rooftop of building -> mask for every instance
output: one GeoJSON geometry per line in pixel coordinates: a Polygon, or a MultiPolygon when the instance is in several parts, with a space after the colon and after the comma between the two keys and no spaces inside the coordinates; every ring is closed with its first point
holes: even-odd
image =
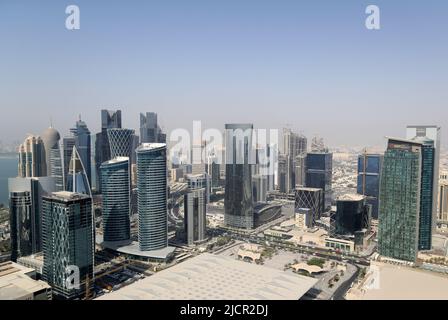
{"type": "Polygon", "coordinates": [[[365,196],[358,194],[343,194],[337,198],[337,201],[361,201],[361,200],[365,199],[365,196]]]}
{"type": "Polygon", "coordinates": [[[59,192],[54,192],[50,195],[45,197],[63,201],[69,201],[83,199],[90,198],[89,196],[84,194],[71,192],[69,191],[57,191],[59,192]]]}
{"type": "Polygon", "coordinates": [[[0,300],[12,300],[27,299],[28,296],[36,292],[46,289],[50,289],[49,285],[42,281],[37,281],[31,278],[29,274],[34,272],[34,269],[28,268],[12,262],[0,263],[0,300]]]}
{"type": "Polygon", "coordinates": [[[322,191],[322,189],[320,188],[303,187],[302,187],[299,187],[295,189],[298,191],[306,191],[313,192],[322,191]]]}
{"type": "Polygon", "coordinates": [[[141,152],[166,148],[167,145],[164,143],[143,143],[137,148],[136,152],[141,152]]]}
{"type": "Polygon", "coordinates": [[[117,157],[115,158],[110,160],[103,163],[104,164],[115,164],[124,162],[128,162],[129,161],[129,157],[117,157]]]}
{"type": "Polygon", "coordinates": [[[314,286],[317,280],[313,278],[296,275],[292,275],[276,269],[240,261],[229,257],[205,253],[176,265],[114,292],[101,296],[98,300],[213,300],[298,300],[309,290],[314,286]]]}

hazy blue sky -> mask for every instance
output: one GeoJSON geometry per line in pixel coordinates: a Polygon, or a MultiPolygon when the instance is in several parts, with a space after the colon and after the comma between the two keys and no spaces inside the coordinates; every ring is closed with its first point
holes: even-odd
{"type": "Polygon", "coordinates": [[[100,109],[120,107],[123,111],[124,126],[137,128],[139,111],[157,111],[161,123],[167,130],[180,127],[191,129],[193,120],[202,120],[207,127],[223,128],[225,122],[253,122],[256,127],[273,128],[288,125],[310,136],[318,132],[331,145],[351,144],[362,145],[382,144],[384,135],[404,136],[406,124],[440,124],[444,129],[442,137],[446,146],[448,125],[448,18],[448,1],[434,1],[290,0],[236,0],[82,1],[68,0],[42,1],[0,0],[0,104],[1,114],[0,141],[22,140],[27,132],[39,133],[48,126],[52,116],[55,127],[65,134],[81,113],[93,133],[100,127],[100,109]],[[65,28],[65,7],[76,3],[81,9],[81,30],[71,32],[65,28]],[[381,10],[381,31],[370,31],[365,28],[365,9],[368,4],[377,4],[381,10]]]}

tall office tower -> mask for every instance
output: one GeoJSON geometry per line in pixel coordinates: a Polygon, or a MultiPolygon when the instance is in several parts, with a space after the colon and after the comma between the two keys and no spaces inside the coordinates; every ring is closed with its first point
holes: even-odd
{"type": "Polygon", "coordinates": [[[192,245],[197,242],[204,241],[206,238],[206,191],[203,187],[199,189],[191,189],[188,193],[184,195],[184,225],[187,245],[192,245]]]}
{"type": "Polygon", "coordinates": [[[147,112],[146,115],[141,113],[140,116],[140,135],[141,143],[166,143],[166,135],[162,131],[158,124],[157,114],[152,112],[147,112]]]}
{"type": "Polygon", "coordinates": [[[232,227],[250,229],[254,229],[254,216],[252,190],[252,167],[255,160],[252,151],[252,144],[253,124],[225,124],[226,133],[225,137],[226,141],[226,170],[225,193],[225,225],[232,227]]]}
{"type": "Polygon", "coordinates": [[[408,126],[406,132],[406,138],[422,143],[423,147],[422,155],[423,159],[422,167],[421,198],[420,227],[419,228],[420,235],[419,246],[419,250],[430,250],[432,246],[432,235],[435,231],[437,218],[437,212],[439,172],[440,150],[440,127],[436,126],[408,126]]]}
{"type": "Polygon", "coordinates": [[[378,204],[379,192],[380,176],[383,158],[383,156],[379,154],[370,154],[366,152],[358,156],[358,165],[357,188],[357,192],[358,194],[366,196],[366,202],[372,206],[372,218],[378,219],[378,204]]]}
{"type": "Polygon", "coordinates": [[[380,183],[379,214],[378,239],[378,249],[380,254],[387,257],[414,262],[416,261],[419,241],[419,225],[420,205],[421,183],[422,161],[422,145],[417,141],[388,138],[388,145],[384,157],[380,183]]]}
{"type": "Polygon", "coordinates": [[[272,150],[277,147],[272,145],[268,144],[264,146],[262,145],[257,147],[256,152],[256,163],[253,167],[252,175],[260,175],[265,177],[267,185],[266,184],[267,191],[275,191],[275,177],[278,172],[276,166],[278,163],[278,154],[272,150]]]}
{"type": "Polygon", "coordinates": [[[63,148],[62,154],[63,156],[63,168],[64,184],[66,191],[67,189],[67,184],[69,169],[70,164],[72,157],[72,153],[75,146],[75,140],[73,136],[68,136],[63,138],[62,146],[63,148]]]}
{"type": "Polygon", "coordinates": [[[338,235],[354,235],[358,231],[370,228],[371,212],[371,205],[367,203],[365,196],[354,194],[347,194],[337,198],[337,210],[334,217],[335,229],[335,233],[338,235]]]}
{"type": "Polygon", "coordinates": [[[84,167],[84,170],[88,179],[90,186],[91,184],[91,134],[85,122],[79,119],[76,123],[74,128],[70,129],[75,141],[75,145],[78,152],[81,160],[84,167]]]}
{"type": "Polygon", "coordinates": [[[319,188],[323,190],[322,211],[328,210],[331,206],[332,200],[332,161],[333,157],[332,153],[316,152],[312,152],[307,154],[306,161],[306,179],[305,183],[306,187],[319,188]]]}
{"type": "Polygon", "coordinates": [[[211,184],[210,177],[208,174],[204,173],[200,174],[191,174],[185,175],[185,179],[187,184],[188,184],[189,189],[195,189],[204,188],[206,191],[205,199],[206,203],[210,203],[211,184]]]}
{"type": "Polygon", "coordinates": [[[135,131],[131,129],[108,129],[107,131],[110,148],[111,159],[118,157],[127,157],[130,159],[132,158],[132,154],[134,150],[133,147],[135,131]]]}
{"type": "Polygon", "coordinates": [[[257,175],[253,175],[253,198],[255,203],[260,202],[266,202],[267,198],[268,176],[263,175],[259,174],[255,174],[257,175]]]}
{"type": "Polygon", "coordinates": [[[280,154],[278,158],[278,185],[280,192],[285,193],[289,193],[291,190],[289,182],[289,176],[290,172],[289,171],[290,167],[289,163],[290,163],[288,155],[280,154]]]}
{"type": "Polygon", "coordinates": [[[62,299],[71,299],[85,297],[85,294],[93,289],[94,277],[93,269],[94,265],[94,229],[92,213],[92,202],[91,197],[81,194],[62,191],[43,197],[43,208],[42,223],[43,239],[42,243],[44,260],[42,278],[52,287],[54,297],[62,299]],[[66,285],[70,282],[69,275],[79,270],[79,288],[66,285]]]}
{"type": "Polygon", "coordinates": [[[41,232],[42,196],[55,191],[55,182],[54,178],[48,177],[20,178],[8,178],[8,185],[9,197],[10,219],[11,241],[11,259],[15,262],[17,258],[39,252],[41,249],[41,232]]]}
{"type": "Polygon", "coordinates": [[[297,212],[300,209],[309,209],[312,219],[311,226],[314,226],[316,220],[320,219],[322,212],[322,205],[323,193],[322,189],[316,188],[312,188],[300,187],[295,190],[295,207],[297,212]]]}
{"type": "Polygon", "coordinates": [[[45,152],[44,145],[42,139],[38,136],[29,135],[25,140],[23,144],[19,146],[18,176],[21,177],[37,177],[46,176],[46,165],[45,152]]]}
{"type": "Polygon", "coordinates": [[[297,187],[301,187],[305,186],[306,180],[306,153],[302,153],[302,154],[296,156],[295,161],[295,186],[297,187]]]}
{"type": "Polygon", "coordinates": [[[92,194],[90,186],[84,165],[78,152],[74,146],[71,154],[72,156],[69,165],[67,176],[66,191],[83,194],[87,195],[92,196],[92,194]]]}
{"type": "Polygon", "coordinates": [[[158,143],[144,143],[136,150],[137,154],[137,176],[138,196],[139,242],[140,250],[145,251],[159,250],[167,247],[168,243],[167,224],[167,149],[166,144],[158,143]]]}
{"type": "Polygon", "coordinates": [[[207,161],[206,173],[209,175],[211,184],[210,188],[218,188],[220,185],[220,164],[218,163],[218,159],[216,155],[212,153],[208,156],[207,161]]]}
{"type": "Polygon", "coordinates": [[[117,157],[102,164],[101,169],[103,205],[102,218],[103,216],[103,233],[104,241],[122,241],[130,239],[130,182],[129,161],[129,157],[117,157]]]}
{"type": "Polygon", "coordinates": [[[117,129],[122,128],[122,117],[121,110],[111,111],[113,110],[101,110],[101,132],[96,134],[95,145],[95,168],[97,181],[95,186],[97,191],[101,192],[101,178],[100,167],[102,163],[108,161],[112,159],[108,133],[107,132],[108,129],[117,129]]]}
{"type": "Polygon", "coordinates": [[[284,140],[283,145],[284,149],[283,154],[288,157],[287,180],[287,191],[294,189],[296,184],[296,171],[295,173],[296,166],[296,162],[295,164],[296,157],[307,152],[307,139],[302,135],[295,133],[289,129],[283,129],[283,136],[284,140]]]}
{"type": "Polygon", "coordinates": [[[448,180],[441,180],[439,184],[439,195],[438,216],[438,222],[445,224],[448,224],[448,180]]]}
{"type": "Polygon", "coordinates": [[[51,126],[44,131],[42,135],[42,140],[44,145],[46,162],[46,169],[47,175],[55,178],[57,191],[64,191],[64,180],[62,158],[61,152],[60,137],[60,133],[51,126]]]}

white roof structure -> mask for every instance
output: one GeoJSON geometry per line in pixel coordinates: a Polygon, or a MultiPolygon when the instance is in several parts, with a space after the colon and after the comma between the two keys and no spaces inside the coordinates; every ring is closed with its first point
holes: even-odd
{"type": "Polygon", "coordinates": [[[283,271],[250,263],[239,261],[229,257],[205,253],[170,268],[111,293],[101,296],[97,300],[298,300],[317,283],[316,279],[299,275],[287,273],[283,271]]]}

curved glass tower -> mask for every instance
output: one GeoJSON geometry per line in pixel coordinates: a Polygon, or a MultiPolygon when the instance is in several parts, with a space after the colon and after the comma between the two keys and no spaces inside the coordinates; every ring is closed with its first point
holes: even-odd
{"type": "Polygon", "coordinates": [[[103,197],[103,231],[104,241],[122,241],[130,239],[130,220],[129,216],[130,210],[129,157],[119,157],[101,164],[102,191],[103,197]]]}
{"type": "Polygon", "coordinates": [[[135,131],[131,129],[125,129],[116,128],[112,129],[108,129],[107,132],[109,143],[110,144],[111,158],[113,159],[117,157],[127,157],[131,158],[132,152],[132,148],[134,139],[135,131]]]}
{"type": "Polygon", "coordinates": [[[168,243],[167,236],[167,152],[166,144],[162,143],[144,143],[136,150],[137,156],[137,176],[138,196],[139,242],[140,250],[145,251],[157,250],[166,248],[168,243]]]}

